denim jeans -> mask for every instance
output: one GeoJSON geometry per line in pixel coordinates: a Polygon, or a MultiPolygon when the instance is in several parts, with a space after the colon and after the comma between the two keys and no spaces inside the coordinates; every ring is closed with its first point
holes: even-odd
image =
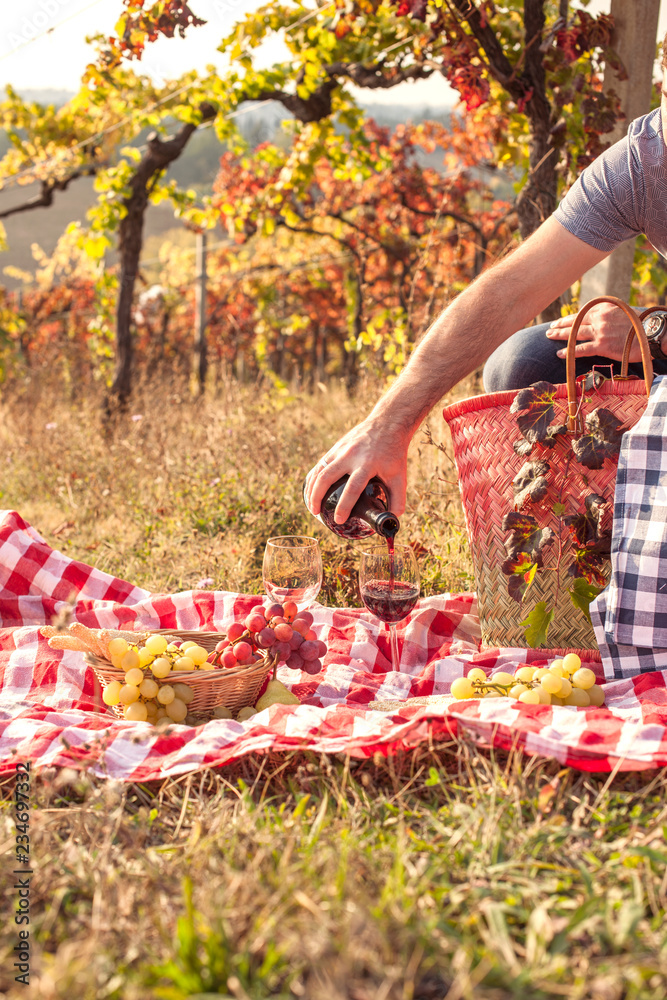
{"type": "MultiPolygon", "coordinates": [[[[520,330],[509,338],[492,353],[483,369],[484,390],[488,392],[523,388],[537,381],[544,380],[557,384],[566,382],[566,364],[564,358],[559,358],[556,352],[566,346],[567,341],[554,341],[545,336],[550,324],[545,323],[520,330]]],[[[578,358],[576,362],[576,375],[586,374],[594,366],[601,366],[603,374],[608,375],[610,364],[615,374],[620,374],[620,362],[598,356],[578,358]]],[[[667,374],[667,361],[654,360],[653,365],[655,374],[667,374]]],[[[628,373],[643,378],[643,369],[640,362],[628,365],[628,373]]]]}

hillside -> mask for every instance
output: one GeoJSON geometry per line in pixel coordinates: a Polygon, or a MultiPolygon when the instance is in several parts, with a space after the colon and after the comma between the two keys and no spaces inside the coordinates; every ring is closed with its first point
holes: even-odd
{"type": "MultiPolygon", "coordinates": [[[[21,283],[3,273],[8,264],[28,272],[35,268],[30,246],[36,243],[50,254],[67,225],[74,220],[85,223],[86,213],[95,201],[92,178],[82,178],[57,195],[49,208],[39,208],[12,216],[5,220],[9,249],[0,254],[0,283],[12,290],[21,283]]],[[[167,176],[175,178],[181,186],[194,188],[203,194],[210,192],[224,147],[219,141],[213,129],[206,126],[193,136],[181,158],[173,164],[167,176]]],[[[280,134],[280,122],[286,113],[277,105],[267,105],[249,111],[238,119],[240,130],[252,147],[266,141],[275,140],[280,134]]],[[[400,123],[430,119],[445,121],[449,119],[450,109],[417,108],[410,106],[374,104],[365,104],[366,112],[380,124],[393,129],[400,123]]],[[[145,235],[145,256],[155,256],[161,235],[180,226],[170,206],[163,204],[148,208],[145,235]]],[[[38,193],[38,185],[22,187],[8,185],[0,194],[0,210],[25,202],[38,193]]],[[[62,104],[71,96],[62,91],[25,91],[23,97],[46,104],[62,104]]],[[[0,130],[0,158],[7,151],[9,144],[5,133],[0,130]]],[[[436,167],[441,163],[436,153],[431,164],[436,167]]],[[[144,141],[146,135],[138,135],[136,145],[144,141]]]]}

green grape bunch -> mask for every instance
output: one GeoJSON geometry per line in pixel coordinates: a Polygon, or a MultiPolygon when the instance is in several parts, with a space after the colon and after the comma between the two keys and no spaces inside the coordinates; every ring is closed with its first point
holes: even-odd
{"type": "Polygon", "coordinates": [[[581,658],[576,653],[569,653],[545,667],[521,666],[512,674],[501,671],[489,677],[484,670],[478,667],[471,669],[466,676],[455,679],[451,686],[451,695],[458,700],[507,697],[525,704],[585,707],[601,707],[605,701],[604,688],[597,684],[594,671],[581,665],[581,658]]]}
{"type": "Polygon", "coordinates": [[[129,721],[140,722],[148,721],[155,725],[183,722],[188,714],[188,707],[194,696],[193,687],[182,682],[166,683],[171,673],[193,672],[198,669],[209,670],[216,669],[207,650],[192,640],[181,642],[177,640],[169,641],[164,635],[151,634],[143,642],[133,643],[122,637],[115,637],[109,641],[109,657],[113,666],[124,671],[124,682],[113,680],[106,684],[102,692],[102,700],[110,707],[123,705],[123,718],[129,721]]]}

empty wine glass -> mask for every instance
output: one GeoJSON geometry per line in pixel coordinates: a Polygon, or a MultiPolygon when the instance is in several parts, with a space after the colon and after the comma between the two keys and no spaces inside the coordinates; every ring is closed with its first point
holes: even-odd
{"type": "Polygon", "coordinates": [[[399,671],[399,654],[396,624],[404,619],[416,605],[420,594],[420,575],[414,552],[409,546],[395,546],[393,551],[384,542],[365,547],[361,552],[359,574],[360,596],[366,608],[385,623],[390,633],[391,660],[393,671],[399,671]]]}
{"type": "Polygon", "coordinates": [[[322,559],[318,541],[315,537],[293,535],[271,537],[267,540],[263,562],[263,580],[265,591],[272,601],[283,605],[287,600],[295,602],[300,611],[310,606],[318,594],[322,585],[323,573],[322,559]]]}

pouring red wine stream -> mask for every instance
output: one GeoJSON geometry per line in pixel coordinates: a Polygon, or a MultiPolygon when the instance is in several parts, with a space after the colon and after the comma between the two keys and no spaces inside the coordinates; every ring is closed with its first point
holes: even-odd
{"type": "Polygon", "coordinates": [[[362,599],[367,609],[388,624],[399,622],[407,616],[414,606],[419,596],[419,587],[395,580],[395,537],[400,527],[400,520],[389,508],[390,495],[387,485],[378,477],[372,478],[356,502],[348,519],[342,524],[335,522],[335,511],[349,477],[344,476],[332,485],[322,500],[319,518],[331,531],[343,538],[356,539],[364,538],[376,533],[386,540],[389,562],[389,580],[371,580],[364,584],[361,593],[362,599]]]}

